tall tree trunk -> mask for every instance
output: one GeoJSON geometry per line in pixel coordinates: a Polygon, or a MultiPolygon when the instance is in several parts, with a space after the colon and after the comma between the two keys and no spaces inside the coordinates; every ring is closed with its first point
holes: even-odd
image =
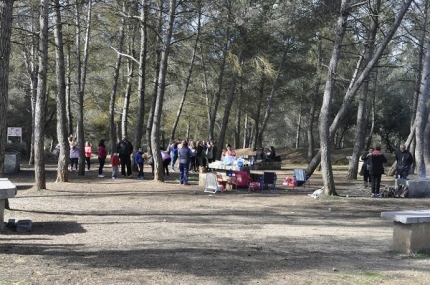
{"type": "MultiPolygon", "coordinates": [[[[34,162],[34,128],[35,108],[37,93],[37,74],[38,70],[37,59],[37,52],[38,38],[34,37],[31,37],[31,45],[28,51],[28,47],[24,45],[23,47],[26,67],[29,79],[30,79],[30,100],[31,120],[30,125],[31,127],[30,132],[31,134],[29,150],[29,160],[28,164],[33,166],[34,162]]],[[[35,30],[35,25],[31,24],[31,31],[35,30]]],[[[41,28],[37,27],[36,29],[38,30],[41,28]]]]}
{"type": "MultiPolygon", "coordinates": [[[[154,79],[154,88],[153,93],[151,97],[151,104],[147,123],[146,134],[148,152],[153,156],[157,153],[152,151],[151,144],[151,137],[154,118],[154,113],[156,105],[156,100],[158,92],[159,82],[159,76],[161,57],[162,43],[161,38],[157,37],[158,41],[153,44],[157,45],[155,58],[154,79]]],[[[163,29],[162,30],[163,21],[163,0],[158,0],[158,7],[159,15],[158,13],[157,33],[161,36],[163,29]]]]}
{"type": "Polygon", "coordinates": [[[423,67],[420,89],[420,93],[418,101],[417,108],[415,123],[415,132],[416,134],[415,139],[416,145],[415,154],[415,158],[416,172],[419,177],[424,178],[426,177],[426,168],[424,158],[424,132],[426,120],[426,106],[430,85],[430,37],[427,41],[426,52],[426,56],[423,67]]]}
{"type": "MultiPolygon", "coordinates": [[[[426,164],[430,163],[430,140],[428,139],[424,139],[424,161],[426,164]]],[[[424,138],[430,138],[430,114],[429,112],[427,119],[427,123],[424,132],[424,138]]]]}
{"type": "Polygon", "coordinates": [[[49,2],[48,0],[40,0],[40,22],[39,45],[39,63],[38,78],[36,102],[35,115],[35,185],[36,189],[46,189],[45,164],[45,155],[44,144],[46,108],[46,104],[47,96],[46,92],[47,78],[48,50],[48,24],[49,2]]]}
{"type": "Polygon", "coordinates": [[[69,151],[67,126],[66,107],[66,93],[65,70],[64,50],[63,39],[61,15],[59,0],[54,0],[54,16],[55,22],[54,29],[54,33],[56,49],[56,71],[57,93],[57,132],[58,142],[60,146],[60,152],[58,160],[57,173],[57,177],[56,182],[68,182],[68,173],[69,151]]]}
{"type": "Polygon", "coordinates": [[[3,177],[4,173],[5,144],[7,140],[7,119],[8,97],[8,89],[9,67],[9,59],[11,48],[12,13],[13,9],[13,1],[5,0],[0,0],[0,54],[2,58],[0,60],[0,177],[3,177]]]}
{"type": "Polygon", "coordinates": [[[137,148],[141,146],[144,129],[145,101],[146,74],[146,68],[147,46],[147,23],[148,5],[147,0],[142,0],[142,4],[140,20],[141,45],[139,57],[139,63],[138,86],[138,113],[136,125],[135,137],[134,146],[137,148]]]}
{"type": "MultiPolygon", "coordinates": [[[[128,72],[125,90],[124,97],[123,107],[121,119],[121,124],[122,136],[127,135],[128,135],[128,118],[129,112],[130,98],[132,91],[132,83],[134,75],[134,65],[133,60],[129,59],[127,59],[127,68],[128,72]]],[[[129,54],[132,54],[133,44],[130,44],[129,49],[129,54]]],[[[134,54],[133,57],[134,59],[134,54]]]]}
{"type": "Polygon", "coordinates": [[[242,111],[241,113],[242,108],[243,88],[243,82],[241,79],[240,90],[238,96],[237,104],[236,107],[236,111],[237,115],[236,116],[235,127],[234,146],[236,148],[240,148],[240,139],[241,129],[242,111]]]}
{"type": "MultiPolygon", "coordinates": [[[[218,87],[217,91],[214,96],[211,106],[211,112],[209,124],[209,140],[214,140],[214,132],[216,117],[218,111],[219,103],[221,98],[221,94],[223,87],[223,82],[225,70],[226,61],[228,53],[229,48],[230,36],[230,28],[229,26],[231,22],[231,13],[232,5],[231,0],[228,0],[227,6],[228,14],[227,21],[225,31],[226,29],[226,34],[224,40],[224,44],[221,61],[218,79],[218,87]]],[[[221,147],[224,145],[219,141],[217,146],[221,147]]],[[[217,155],[218,160],[221,156],[220,150],[217,155]]]]}
{"type": "Polygon", "coordinates": [[[175,16],[176,0],[169,0],[169,17],[168,26],[164,40],[162,50],[158,83],[159,84],[156,101],[156,105],[154,110],[154,114],[152,130],[151,135],[151,149],[153,150],[154,170],[154,180],[160,181],[164,181],[162,160],[161,155],[159,151],[161,145],[160,142],[160,131],[162,112],[163,104],[164,100],[165,84],[167,72],[167,66],[168,60],[175,16]]]}
{"type": "Polygon", "coordinates": [[[410,124],[411,128],[413,128],[415,121],[420,93],[420,90],[422,82],[423,63],[423,59],[425,51],[424,48],[426,40],[428,21],[428,15],[429,1],[425,0],[422,23],[421,25],[422,29],[420,35],[418,45],[418,49],[417,68],[416,73],[417,71],[414,89],[414,95],[412,105],[411,119],[410,124]]]}
{"type": "MultiPolygon", "coordinates": [[[[369,149],[371,146],[373,139],[373,134],[375,129],[376,117],[376,99],[374,95],[371,99],[370,116],[370,128],[369,133],[367,138],[366,147],[365,149],[369,149]]],[[[375,79],[375,83],[377,80],[377,76],[375,79]]]]}
{"type": "MultiPolygon", "coordinates": [[[[256,108],[255,114],[254,121],[255,124],[253,129],[255,133],[255,134],[259,134],[260,130],[259,131],[261,115],[262,103],[264,94],[266,79],[264,72],[261,75],[260,87],[258,91],[258,95],[259,95],[256,108]]],[[[259,141],[257,135],[255,135],[254,138],[253,149],[258,149],[262,148],[262,141],[259,141]]]]}
{"type": "Polygon", "coordinates": [[[85,143],[84,132],[84,110],[83,110],[86,79],[87,71],[88,67],[89,47],[90,34],[92,11],[92,0],[88,0],[88,7],[86,23],[87,22],[85,37],[84,40],[83,57],[81,62],[81,24],[80,13],[82,12],[82,8],[77,1],[76,4],[76,35],[77,71],[76,75],[77,83],[77,100],[78,104],[77,127],[77,135],[79,147],[79,170],[78,174],[83,176],[85,173],[85,162],[84,147],[85,143]]]}
{"type": "MultiPolygon", "coordinates": [[[[224,145],[230,114],[231,108],[233,104],[237,81],[239,75],[239,71],[234,71],[232,81],[230,87],[229,95],[225,106],[224,115],[222,123],[219,137],[218,141],[218,145],[222,147],[224,145]]],[[[242,63],[243,55],[245,47],[246,39],[244,35],[243,43],[238,56],[238,64],[241,69],[242,63]]]]}
{"type": "Polygon", "coordinates": [[[317,59],[318,57],[317,67],[314,85],[314,88],[310,102],[311,106],[309,112],[309,118],[307,131],[308,145],[307,161],[310,162],[315,153],[314,130],[315,115],[317,103],[321,82],[322,60],[322,43],[321,38],[318,34],[317,53],[317,59]]]}
{"type": "Polygon", "coordinates": [[[337,23],[335,40],[328,71],[323,100],[319,118],[319,128],[321,148],[320,147],[321,155],[321,160],[322,174],[324,185],[324,194],[329,195],[337,195],[335,187],[331,163],[330,151],[331,145],[331,139],[329,131],[332,99],[338,65],[340,56],[340,52],[347,25],[347,21],[350,7],[350,0],[342,0],[341,9],[341,13],[337,23]]]}
{"type": "Polygon", "coordinates": [[[245,115],[244,124],[243,141],[243,148],[247,148],[248,146],[248,114],[245,115]]]}
{"type": "Polygon", "coordinates": [[[65,77],[66,83],[66,109],[67,115],[66,113],[67,119],[68,135],[72,135],[74,132],[73,127],[73,121],[74,123],[72,112],[72,101],[71,97],[72,95],[71,88],[72,84],[71,73],[71,49],[70,42],[67,42],[66,45],[66,79],[65,77]]]}
{"type": "MultiPolygon", "coordinates": [[[[379,59],[382,55],[386,47],[391,40],[394,35],[410,5],[413,0],[406,0],[403,4],[394,22],[387,33],[368,64],[354,82],[351,82],[350,86],[347,91],[342,104],[331,125],[329,130],[330,138],[333,138],[341,122],[345,116],[348,111],[351,102],[358,90],[362,85],[364,81],[379,59]]],[[[306,172],[309,175],[314,174],[313,173],[320,163],[321,159],[321,149],[314,157],[307,167],[306,172]]]]}
{"type": "Polygon", "coordinates": [[[180,116],[182,112],[183,106],[184,106],[190,83],[196,56],[198,44],[200,39],[201,22],[201,18],[202,14],[200,3],[199,2],[198,13],[197,32],[196,37],[193,48],[192,54],[188,71],[183,92],[180,103],[179,104],[178,109],[175,120],[173,124],[170,137],[170,141],[173,141],[175,136],[176,129],[179,122],[180,116]]]}
{"type": "MultiPolygon", "coordinates": [[[[355,142],[351,160],[349,162],[349,169],[347,177],[350,179],[357,179],[357,173],[360,155],[364,148],[366,129],[367,122],[366,118],[367,100],[369,89],[369,83],[370,79],[369,77],[365,80],[361,89],[361,94],[357,113],[356,134],[355,142]]],[[[371,25],[368,36],[367,44],[365,45],[364,60],[367,65],[372,58],[377,31],[379,27],[379,12],[381,4],[381,0],[377,0],[374,7],[369,7],[371,14],[371,25]]]]}
{"type": "Polygon", "coordinates": [[[299,107],[299,111],[297,123],[296,134],[296,140],[295,147],[297,150],[300,146],[301,127],[302,115],[302,102],[300,102],[299,107]]]}
{"type": "MultiPolygon", "coordinates": [[[[126,19],[122,18],[119,32],[118,45],[118,51],[114,70],[112,86],[112,91],[110,95],[109,108],[109,131],[110,149],[112,153],[116,151],[116,146],[118,141],[117,138],[115,116],[115,107],[118,85],[120,69],[122,61],[122,57],[124,38],[124,32],[125,20],[126,19]]],[[[123,2],[123,10],[125,13],[125,5],[123,2]]]]}
{"type": "Polygon", "coordinates": [[[258,133],[257,134],[257,143],[258,147],[262,147],[262,138],[267,126],[267,124],[270,118],[271,112],[273,105],[274,97],[276,93],[278,83],[282,73],[288,50],[289,50],[290,44],[290,38],[286,35],[284,40],[286,43],[284,47],[283,54],[282,54],[277,73],[272,85],[271,91],[266,108],[265,114],[263,118],[263,121],[258,133]]]}

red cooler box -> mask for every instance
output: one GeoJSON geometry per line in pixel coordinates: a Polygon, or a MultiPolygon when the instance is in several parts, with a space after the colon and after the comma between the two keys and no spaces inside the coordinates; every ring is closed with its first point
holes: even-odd
{"type": "Polygon", "coordinates": [[[240,187],[248,187],[248,173],[245,171],[236,171],[235,174],[237,182],[237,186],[240,187]]]}

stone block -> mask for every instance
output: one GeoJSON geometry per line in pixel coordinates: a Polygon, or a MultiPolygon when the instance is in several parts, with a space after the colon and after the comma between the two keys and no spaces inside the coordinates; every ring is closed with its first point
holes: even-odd
{"type": "Polygon", "coordinates": [[[407,254],[415,253],[422,250],[430,250],[430,223],[405,224],[398,222],[394,222],[393,235],[393,247],[394,251],[395,251],[407,254]]]}
{"type": "Polygon", "coordinates": [[[205,188],[206,184],[206,173],[199,173],[199,186],[204,186],[205,188]]]}
{"type": "Polygon", "coordinates": [[[415,180],[408,180],[409,196],[409,198],[430,198],[430,179],[419,179],[415,180]]]}
{"type": "Polygon", "coordinates": [[[4,213],[6,201],[6,199],[11,198],[15,196],[17,191],[16,186],[12,183],[6,178],[0,178],[0,229],[4,229],[4,213]]]}
{"type": "Polygon", "coordinates": [[[19,172],[20,168],[20,153],[14,153],[10,152],[5,154],[4,167],[5,174],[6,173],[14,173],[19,172]]]}

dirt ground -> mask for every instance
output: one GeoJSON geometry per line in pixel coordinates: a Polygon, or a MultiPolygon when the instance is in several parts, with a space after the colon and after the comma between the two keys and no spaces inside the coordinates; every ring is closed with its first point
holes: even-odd
{"type": "MultiPolygon", "coordinates": [[[[429,199],[370,198],[370,190],[363,187],[361,182],[345,180],[346,172],[340,168],[334,170],[339,197],[310,198],[306,195],[322,186],[320,172],[311,177],[311,189],[294,190],[281,184],[284,177],[292,175],[293,164],[278,173],[277,194],[237,192],[232,191],[210,195],[203,192],[203,187],[198,185],[198,174],[192,174],[191,186],[178,185],[178,173],[174,171],[164,183],[128,178],[118,179],[98,178],[94,169],[83,177],[70,172],[70,183],[55,183],[55,166],[51,165],[47,173],[47,190],[38,191],[32,188],[33,170],[28,168],[7,177],[18,186],[18,195],[10,201],[11,210],[5,210],[5,221],[29,219],[33,222],[31,232],[21,234],[6,228],[0,235],[0,284],[306,284],[430,284],[430,254],[401,255],[392,251],[392,222],[380,218],[380,211],[429,209],[429,199]]],[[[384,185],[393,185],[392,177],[383,177],[384,185]]],[[[149,179],[148,166],[144,173],[149,179]]]]}

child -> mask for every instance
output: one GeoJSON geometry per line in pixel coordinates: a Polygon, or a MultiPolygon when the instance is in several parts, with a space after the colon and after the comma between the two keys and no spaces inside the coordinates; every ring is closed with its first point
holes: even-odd
{"type": "Polygon", "coordinates": [[[87,141],[85,144],[84,153],[85,151],[85,159],[87,166],[87,167],[86,171],[90,171],[90,163],[92,151],[92,147],[90,143],[90,142],[87,141]]]}
{"type": "Polygon", "coordinates": [[[143,153],[142,148],[139,147],[135,155],[134,160],[135,164],[138,165],[139,171],[137,179],[142,180],[144,179],[143,167],[144,161],[144,157],[143,159],[144,154],[143,153]]]}
{"type": "Polygon", "coordinates": [[[70,171],[77,171],[78,167],[79,153],[79,146],[76,141],[72,141],[71,145],[70,146],[70,160],[71,162],[70,171]]]}
{"type": "Polygon", "coordinates": [[[111,157],[112,173],[112,179],[118,179],[119,171],[120,160],[119,157],[119,153],[113,153],[111,157]]]}

